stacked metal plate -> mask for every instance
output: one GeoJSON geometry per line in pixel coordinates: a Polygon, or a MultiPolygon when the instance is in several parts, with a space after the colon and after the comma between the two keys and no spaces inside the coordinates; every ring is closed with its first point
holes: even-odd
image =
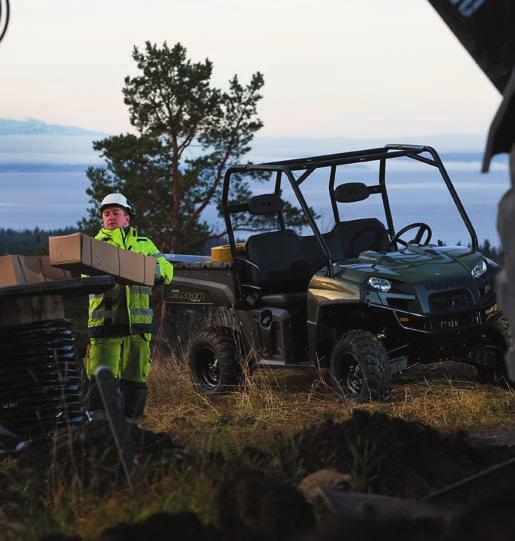
{"type": "Polygon", "coordinates": [[[76,362],[72,323],[68,320],[53,320],[5,328],[0,328],[0,424],[18,435],[35,433],[50,430],[64,423],[76,423],[82,420],[80,397],[80,388],[79,373],[76,362]]]}

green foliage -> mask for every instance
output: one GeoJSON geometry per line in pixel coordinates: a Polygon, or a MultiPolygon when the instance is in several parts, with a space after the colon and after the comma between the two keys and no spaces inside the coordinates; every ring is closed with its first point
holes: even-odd
{"type": "MultiPolygon", "coordinates": [[[[478,245],[478,251],[482,253],[486,257],[493,260],[499,264],[502,264],[504,254],[503,253],[502,246],[493,246],[487,238],[483,243],[478,245]]],[[[463,245],[461,241],[457,241],[457,246],[461,246],[463,245]]],[[[466,246],[471,249],[471,244],[469,241],[466,246]]]]}
{"type": "Polygon", "coordinates": [[[29,229],[18,231],[11,229],[1,229],[0,230],[0,255],[10,254],[29,255],[44,255],[48,254],[48,236],[57,236],[70,234],[77,231],[73,228],[67,228],[47,231],[37,228],[30,230],[29,229]]]}
{"type": "MultiPolygon", "coordinates": [[[[138,134],[123,134],[96,141],[93,148],[105,158],[105,166],[88,168],[87,175],[92,183],[87,192],[90,197],[89,216],[80,222],[81,229],[92,235],[99,227],[98,205],[104,196],[115,191],[124,192],[138,212],[135,222],[155,241],[162,251],[196,251],[213,239],[225,237],[225,232],[217,230],[202,217],[208,206],[219,208],[224,170],[232,163],[237,162],[248,152],[254,135],[263,125],[256,112],[264,81],[261,72],[254,73],[247,84],[242,84],[236,74],[229,82],[227,91],[217,88],[211,83],[212,63],[208,60],[195,63],[188,59],[186,50],[179,42],[170,48],[166,42],[160,47],[147,41],[143,50],[134,47],[133,56],[140,74],[126,77],[123,90],[124,102],[128,107],[131,122],[138,134]]],[[[246,201],[251,193],[247,179],[239,178],[233,184],[230,195],[232,201],[246,201]]],[[[266,224],[249,216],[238,220],[236,230],[253,230],[266,224]]],[[[288,207],[285,218],[290,226],[304,225],[300,212],[288,207]]]]}
{"type": "Polygon", "coordinates": [[[502,248],[498,246],[492,246],[489,240],[485,239],[484,243],[479,245],[479,251],[486,257],[495,261],[500,264],[502,263],[503,253],[502,248]]]}

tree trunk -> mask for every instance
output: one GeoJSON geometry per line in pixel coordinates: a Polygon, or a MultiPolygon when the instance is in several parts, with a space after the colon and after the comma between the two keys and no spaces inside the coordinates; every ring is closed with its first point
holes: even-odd
{"type": "Polygon", "coordinates": [[[172,167],[171,175],[173,200],[172,205],[172,226],[174,234],[171,241],[171,251],[176,253],[177,245],[177,238],[176,236],[180,228],[180,209],[181,195],[180,184],[179,163],[177,139],[175,136],[172,136],[172,155],[171,159],[172,167]]]}

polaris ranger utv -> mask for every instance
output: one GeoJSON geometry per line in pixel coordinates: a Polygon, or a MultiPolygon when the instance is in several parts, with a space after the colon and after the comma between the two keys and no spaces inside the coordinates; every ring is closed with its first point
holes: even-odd
{"type": "Polygon", "coordinates": [[[346,397],[359,400],[382,399],[388,396],[393,375],[410,365],[445,359],[473,363],[481,380],[492,381],[504,378],[503,356],[507,347],[507,327],[495,301],[494,278],[499,266],[479,253],[476,233],[437,152],[428,146],[388,145],[381,148],[256,165],[229,167],[224,178],[222,205],[229,245],[227,260],[216,262],[212,257],[168,255],[175,268],[173,283],[166,290],[166,301],[172,304],[225,307],[233,322],[226,327],[205,328],[193,337],[189,349],[189,364],[192,381],[199,390],[207,394],[227,392],[241,382],[243,361],[251,367],[322,367],[337,391],[346,397]],[[388,161],[401,157],[415,160],[438,170],[470,235],[470,247],[452,247],[431,243],[432,231],[428,224],[419,221],[395,230],[387,191],[386,170],[388,161]],[[326,169],[334,225],[328,233],[321,233],[301,190],[302,184],[315,170],[326,169]],[[252,197],[245,203],[230,203],[231,183],[237,174],[269,173],[274,191],[252,197]],[[286,177],[312,231],[312,235],[302,236],[285,227],[280,185],[286,177]],[[233,226],[234,214],[243,213],[274,218],[277,230],[251,235],[243,245],[236,243],[233,226]],[[386,225],[376,217],[341,221],[339,204],[357,203],[369,197],[381,197],[386,225]],[[361,162],[378,162],[378,182],[372,185],[356,182],[336,184],[337,168],[361,162]]]}

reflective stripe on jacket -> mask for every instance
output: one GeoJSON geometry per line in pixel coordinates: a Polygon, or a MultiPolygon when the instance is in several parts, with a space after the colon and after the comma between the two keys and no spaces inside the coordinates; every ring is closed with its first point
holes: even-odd
{"type": "MultiPolygon", "coordinates": [[[[126,286],[116,284],[113,288],[102,294],[89,295],[89,313],[88,324],[90,337],[122,335],[153,332],[153,313],[151,305],[151,287],[141,286],[126,286]]],[[[132,226],[126,230],[119,228],[111,230],[102,228],[95,238],[106,242],[112,245],[146,255],[156,257],[158,271],[164,279],[164,284],[169,284],[173,276],[173,267],[159,251],[149,238],[143,237],[138,237],[137,232],[132,226]]]]}

